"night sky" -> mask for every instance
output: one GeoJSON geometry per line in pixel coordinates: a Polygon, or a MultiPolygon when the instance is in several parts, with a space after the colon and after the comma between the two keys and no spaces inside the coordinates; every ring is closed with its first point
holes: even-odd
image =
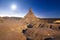
{"type": "Polygon", "coordinates": [[[9,16],[22,17],[26,15],[28,12],[30,7],[31,8],[32,8],[33,11],[36,16],[42,18],[60,18],[60,0],[0,0],[0,16],[9,16]],[[16,9],[14,10],[12,10],[11,6],[14,5],[16,6],[16,9]]]}

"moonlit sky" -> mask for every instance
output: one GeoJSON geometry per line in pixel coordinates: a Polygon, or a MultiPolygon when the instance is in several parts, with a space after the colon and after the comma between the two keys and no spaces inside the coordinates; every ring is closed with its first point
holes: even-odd
{"type": "Polygon", "coordinates": [[[29,8],[33,8],[32,9],[34,13],[37,17],[46,18],[60,18],[60,0],[0,0],[0,16],[7,16],[12,17],[10,16],[18,17],[22,17],[26,15],[28,13],[29,9],[29,8]],[[17,7],[14,9],[10,6],[15,5],[17,7]]]}

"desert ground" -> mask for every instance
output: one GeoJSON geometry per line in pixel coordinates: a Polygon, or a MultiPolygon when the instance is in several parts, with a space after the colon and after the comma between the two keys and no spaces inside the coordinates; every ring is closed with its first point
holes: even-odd
{"type": "MultiPolygon", "coordinates": [[[[24,33],[20,31],[24,31],[20,28],[20,26],[21,28],[20,23],[21,18],[16,18],[18,19],[14,18],[10,18],[8,17],[6,18],[5,16],[4,18],[0,18],[0,40],[60,40],[60,30],[56,30],[48,28],[39,28],[41,27],[35,28],[27,28],[24,33]],[[51,38],[52,37],[54,39],[44,39],[47,38],[51,38]],[[29,38],[31,39],[26,39],[29,38]],[[50,36],[51,34],[52,36],[50,36]],[[55,35],[53,35],[53,34],[54,34],[55,35]]],[[[60,25],[60,24],[59,23],[59,25],[60,25]]]]}

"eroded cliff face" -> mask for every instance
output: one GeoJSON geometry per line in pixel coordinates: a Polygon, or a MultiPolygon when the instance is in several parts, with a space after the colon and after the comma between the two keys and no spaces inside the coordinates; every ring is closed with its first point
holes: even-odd
{"type": "Polygon", "coordinates": [[[54,40],[56,33],[57,35],[57,31],[51,30],[53,29],[45,28],[28,28],[25,33],[24,33],[26,37],[31,39],[34,40],[44,40],[46,38],[53,38],[54,40]]]}

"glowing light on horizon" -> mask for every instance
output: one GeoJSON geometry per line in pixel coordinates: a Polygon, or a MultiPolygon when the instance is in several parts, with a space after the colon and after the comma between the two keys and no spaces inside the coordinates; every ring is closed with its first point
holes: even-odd
{"type": "Polygon", "coordinates": [[[60,23],[60,20],[58,20],[54,22],[58,23],[56,22],[60,23]]]}

